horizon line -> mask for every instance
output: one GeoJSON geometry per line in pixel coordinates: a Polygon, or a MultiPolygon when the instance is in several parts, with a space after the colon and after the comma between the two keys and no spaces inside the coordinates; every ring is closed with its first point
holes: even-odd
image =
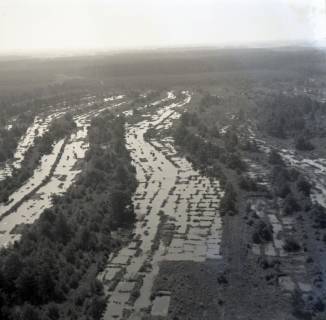
{"type": "Polygon", "coordinates": [[[50,48],[28,49],[7,50],[4,52],[0,52],[0,57],[3,58],[7,57],[12,58],[17,57],[34,58],[49,57],[47,58],[82,56],[86,56],[106,54],[115,54],[133,52],[140,52],[164,50],[175,50],[198,49],[214,50],[219,49],[269,49],[298,47],[315,48],[326,48],[326,37],[318,40],[284,40],[234,43],[235,44],[228,43],[222,44],[195,44],[173,45],[152,46],[148,46],[111,48],[107,47],[71,48],[67,49],[63,48],[50,48]]]}

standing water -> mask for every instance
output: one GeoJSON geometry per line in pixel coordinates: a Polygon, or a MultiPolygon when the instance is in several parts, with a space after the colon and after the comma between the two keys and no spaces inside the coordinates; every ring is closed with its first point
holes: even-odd
{"type": "Polygon", "coordinates": [[[0,247],[5,246],[12,243],[20,238],[20,230],[14,227],[33,223],[45,209],[52,206],[52,195],[62,195],[71,186],[80,170],[77,166],[78,162],[83,159],[88,148],[87,133],[91,120],[105,110],[111,109],[120,106],[123,102],[113,105],[109,105],[74,117],[77,127],[77,131],[70,136],[66,144],[63,139],[56,143],[51,154],[43,156],[39,165],[34,172],[32,177],[22,186],[10,196],[10,203],[0,205],[0,217],[2,216],[0,223],[0,247]],[[43,185],[43,181],[50,174],[51,170],[55,165],[55,169],[48,182],[43,185]],[[26,197],[38,186],[42,186],[31,197],[26,197]],[[18,208],[12,209],[18,204],[18,208]],[[61,155],[59,151],[63,151],[61,155]]]}
{"type": "MultiPolygon", "coordinates": [[[[220,259],[221,221],[218,211],[219,201],[222,194],[220,190],[218,181],[204,177],[194,170],[189,162],[182,157],[178,156],[173,146],[174,140],[168,137],[162,141],[150,140],[149,142],[144,139],[144,134],[151,128],[158,130],[168,128],[172,123],[170,118],[178,118],[177,109],[188,104],[192,98],[188,92],[184,92],[186,98],[180,102],[164,106],[158,108],[154,114],[148,113],[144,120],[135,125],[129,125],[127,132],[127,142],[137,173],[138,187],[133,198],[134,207],[138,220],[135,227],[133,239],[128,246],[121,249],[118,254],[110,258],[106,268],[98,277],[103,281],[108,300],[107,307],[102,319],[125,319],[132,315],[132,319],[141,319],[144,311],[150,309],[153,316],[157,315],[164,316],[168,311],[170,298],[168,293],[155,299],[153,305],[150,298],[154,281],[159,271],[159,263],[164,260],[175,261],[193,261],[202,262],[208,259],[220,259]],[[160,229],[165,218],[174,227],[170,245],[166,245],[159,237],[160,229]],[[138,299],[134,299],[133,294],[138,290],[138,299]]],[[[161,103],[152,103],[152,108],[161,103]]],[[[171,99],[176,97],[170,94],[171,99]]]]}

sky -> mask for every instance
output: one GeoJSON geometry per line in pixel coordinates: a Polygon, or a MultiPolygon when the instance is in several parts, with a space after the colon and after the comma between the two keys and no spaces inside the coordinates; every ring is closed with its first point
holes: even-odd
{"type": "Polygon", "coordinates": [[[203,46],[251,45],[257,43],[265,43],[303,41],[316,41],[326,37],[326,0],[0,0],[0,54],[45,51],[71,51],[136,49],[166,47],[203,46]]]}

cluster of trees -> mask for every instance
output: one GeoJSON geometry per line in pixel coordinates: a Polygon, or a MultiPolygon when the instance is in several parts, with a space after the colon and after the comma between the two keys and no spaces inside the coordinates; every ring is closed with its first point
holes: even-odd
{"type": "Polygon", "coordinates": [[[43,110],[46,106],[45,102],[38,99],[27,99],[27,97],[11,97],[3,98],[3,96],[0,100],[0,125],[5,125],[9,118],[17,117],[21,117],[26,120],[32,117],[37,113],[43,110]]]}
{"type": "Polygon", "coordinates": [[[239,187],[243,190],[247,191],[248,192],[255,192],[262,188],[256,183],[256,181],[247,175],[241,175],[239,178],[239,187]]]}
{"type": "MultiPolygon", "coordinates": [[[[229,168],[238,172],[240,192],[264,191],[264,189],[253,180],[244,174],[246,167],[241,158],[244,151],[255,152],[259,151],[255,143],[243,141],[241,134],[241,122],[233,121],[235,125],[239,124],[239,129],[230,126],[226,133],[220,136],[214,126],[217,117],[211,116],[212,120],[207,119],[207,114],[212,115],[210,104],[216,106],[216,101],[207,99],[206,103],[199,106],[200,112],[187,112],[182,116],[174,134],[175,140],[189,156],[192,162],[198,165],[211,175],[221,174],[217,163],[222,165],[224,172],[229,172],[230,179],[225,185],[225,194],[220,204],[221,214],[234,215],[241,207],[237,202],[241,194],[235,184],[231,184],[233,173],[226,169],[229,168]]],[[[311,139],[325,134],[325,105],[309,98],[281,96],[274,95],[259,103],[259,107],[256,111],[259,130],[277,138],[290,138],[295,141],[295,145],[298,150],[310,150],[314,148],[311,139]]],[[[271,176],[272,180],[272,190],[266,188],[267,196],[276,199],[284,216],[291,215],[299,220],[304,216],[311,219],[315,228],[326,229],[326,219],[325,209],[317,204],[313,204],[310,198],[312,185],[299,170],[287,166],[282,157],[276,150],[271,150],[267,159],[263,153],[253,155],[259,161],[263,161],[267,167],[272,166],[271,176]]],[[[269,222],[257,218],[256,222],[249,221],[253,227],[252,237],[253,243],[265,243],[273,240],[273,229],[269,222]]],[[[300,234],[293,233],[293,237],[286,238],[284,250],[292,252],[307,248],[300,243],[299,238],[300,234]]],[[[315,233],[319,236],[324,234],[321,230],[315,233]]]]}
{"type": "Polygon", "coordinates": [[[237,195],[231,183],[228,183],[225,188],[225,192],[224,196],[221,200],[220,206],[221,214],[223,215],[227,214],[233,216],[231,215],[235,215],[238,211],[237,204],[237,195]]]}
{"type": "Polygon", "coordinates": [[[238,137],[235,131],[231,130],[227,132],[224,136],[220,136],[216,128],[215,129],[207,127],[200,119],[196,113],[185,112],[181,117],[178,125],[174,133],[174,136],[176,143],[184,148],[190,156],[193,161],[200,167],[207,171],[207,166],[214,166],[218,160],[219,161],[228,167],[239,172],[244,172],[246,169],[246,165],[242,160],[239,151],[240,145],[238,137]]]}
{"type": "Polygon", "coordinates": [[[207,141],[201,136],[185,126],[184,126],[181,121],[181,125],[176,129],[175,136],[174,134],[176,143],[182,146],[193,157],[198,159],[198,162],[204,166],[208,165],[212,165],[216,159],[219,159],[221,151],[220,147],[211,143],[211,142],[207,141]]]}
{"type": "Polygon", "coordinates": [[[318,204],[313,204],[312,206],[311,213],[310,211],[313,221],[314,219],[314,226],[319,229],[326,229],[326,209],[322,206],[318,204]]]}
{"type": "Polygon", "coordinates": [[[44,211],[37,222],[24,230],[20,242],[0,252],[0,318],[5,320],[22,319],[26,320],[81,319],[99,319],[105,305],[102,285],[96,278],[98,271],[102,268],[109,254],[120,244],[117,239],[111,236],[111,232],[117,228],[130,226],[134,218],[131,196],[136,186],[135,173],[129,154],[124,145],[124,119],[105,114],[92,122],[89,132],[90,148],[87,153],[83,170],[76,182],[63,197],[53,197],[53,207],[44,211]]]}
{"type": "Polygon", "coordinates": [[[73,119],[72,113],[67,113],[60,118],[54,120],[52,124],[50,125],[49,129],[43,136],[36,139],[35,144],[39,149],[40,154],[48,154],[52,152],[52,148],[54,143],[70,134],[74,130],[76,129],[76,124],[73,119]]]}
{"type": "Polygon", "coordinates": [[[12,128],[8,131],[7,126],[8,116],[4,114],[4,118],[1,118],[1,114],[0,117],[1,121],[0,128],[0,163],[12,158],[17,147],[19,140],[26,131],[28,127],[32,122],[34,118],[32,112],[24,112],[17,116],[12,124],[12,128]]]}
{"type": "Polygon", "coordinates": [[[33,146],[28,150],[22,163],[21,168],[15,170],[12,176],[0,182],[0,202],[7,202],[9,199],[10,194],[11,194],[24,183],[27,179],[31,177],[35,169],[39,163],[41,159],[44,154],[48,154],[52,152],[54,143],[70,134],[76,127],[76,125],[71,114],[67,113],[60,118],[55,120],[51,125],[46,133],[41,137],[36,138],[33,146]]]}
{"type": "Polygon", "coordinates": [[[202,110],[206,108],[208,108],[212,106],[216,106],[216,105],[220,104],[221,100],[218,96],[216,96],[206,93],[202,98],[200,102],[200,107],[202,110]]]}
{"type": "Polygon", "coordinates": [[[260,129],[265,131],[272,136],[283,139],[286,138],[295,138],[295,145],[298,150],[312,150],[314,147],[310,141],[311,137],[322,136],[326,134],[324,121],[326,113],[325,103],[321,103],[306,96],[289,96],[280,94],[278,95],[272,95],[259,102],[259,108],[257,112],[260,125],[260,129]]]}
{"type": "Polygon", "coordinates": [[[232,127],[224,134],[220,136],[219,132],[212,119],[207,119],[205,114],[220,104],[219,97],[207,95],[200,101],[200,108],[201,112],[186,112],[182,115],[174,133],[174,137],[177,144],[180,145],[187,154],[192,162],[202,170],[207,175],[217,177],[225,188],[225,193],[221,203],[220,209],[222,214],[234,215],[238,212],[237,203],[237,192],[231,182],[227,180],[222,168],[228,168],[239,174],[239,182],[242,188],[250,191],[257,190],[257,185],[243,174],[247,169],[246,163],[242,160],[241,153],[243,149],[243,145],[238,136],[236,128],[232,127]]]}
{"type": "Polygon", "coordinates": [[[160,98],[161,92],[157,90],[153,90],[146,92],[146,94],[145,95],[141,95],[140,92],[136,91],[137,92],[131,92],[127,95],[132,99],[133,99],[133,102],[132,102],[134,106],[145,105],[154,101],[160,98]]]}
{"type": "Polygon", "coordinates": [[[309,151],[314,149],[315,148],[314,146],[308,138],[304,136],[300,136],[295,142],[295,147],[297,150],[304,151],[309,151]]]}
{"type": "Polygon", "coordinates": [[[0,129],[0,162],[3,162],[13,157],[15,151],[17,147],[18,143],[19,140],[24,133],[26,131],[27,127],[26,125],[22,126],[16,126],[16,125],[10,130],[8,130],[4,128],[0,129]]]}
{"type": "MultiPolygon", "coordinates": [[[[294,168],[288,167],[283,161],[280,155],[274,150],[270,152],[270,163],[274,166],[272,171],[274,195],[280,198],[281,207],[285,215],[295,216],[299,217],[298,213],[302,214],[311,219],[314,228],[319,229],[318,233],[326,229],[326,209],[317,203],[313,203],[310,197],[313,186],[301,172],[294,168]]],[[[295,238],[294,236],[286,239],[284,247],[284,250],[291,252],[300,250],[301,246],[295,238]]]]}
{"type": "MultiPolygon", "coordinates": [[[[0,95],[0,122],[6,119],[28,112],[36,114],[46,110],[52,106],[58,107],[64,103],[67,105],[75,105],[81,103],[81,98],[84,97],[90,93],[90,83],[84,86],[75,82],[75,84],[67,79],[61,83],[58,82],[54,83],[51,79],[51,84],[46,86],[42,83],[41,87],[35,87],[31,90],[26,91],[19,90],[20,86],[15,85],[15,89],[14,92],[7,92],[7,94],[3,91],[0,95]]],[[[95,90],[98,95],[107,95],[107,90],[103,91],[103,87],[97,88],[91,88],[92,96],[95,90]]],[[[21,70],[17,73],[20,83],[23,76],[21,70]]],[[[30,82],[30,74],[26,72],[27,81],[30,82]]],[[[13,68],[17,68],[16,64],[13,68]]]]}
{"type": "MultiPolygon", "coordinates": [[[[5,161],[11,157],[17,145],[19,139],[37,114],[52,108],[52,106],[59,107],[70,105],[72,106],[81,104],[82,97],[89,94],[89,84],[85,85],[70,82],[67,80],[62,83],[54,83],[47,86],[36,88],[29,92],[24,92],[16,89],[20,86],[15,87],[14,93],[11,92],[0,94],[0,162],[5,161]],[[4,129],[10,120],[14,127],[9,131],[4,129]],[[14,118],[14,122],[11,121],[14,118]]],[[[96,93],[107,96],[107,92],[103,93],[103,88],[92,88],[96,93]]],[[[21,81],[22,72],[18,72],[19,83],[21,81]]],[[[18,66],[13,66],[15,70],[18,66]]]]}
{"type": "Polygon", "coordinates": [[[266,221],[260,220],[259,221],[255,226],[255,229],[253,235],[253,242],[257,244],[260,244],[272,241],[273,239],[273,229],[270,223],[266,221]]]}
{"type": "Polygon", "coordinates": [[[273,165],[272,174],[273,179],[272,180],[274,192],[275,195],[283,200],[283,209],[285,214],[290,215],[298,212],[302,210],[310,211],[311,205],[310,195],[312,186],[310,182],[296,169],[287,167],[278,152],[272,149],[269,156],[269,162],[273,165]]]}
{"type": "MultiPolygon", "coordinates": [[[[274,166],[272,173],[273,180],[274,196],[279,198],[279,202],[284,215],[291,215],[299,220],[304,216],[308,221],[310,220],[313,227],[318,230],[315,234],[317,241],[321,235],[326,239],[326,209],[317,203],[313,203],[310,197],[313,185],[307,179],[299,170],[287,166],[282,160],[281,156],[274,150],[270,154],[269,161],[274,166]]],[[[325,304],[318,295],[318,290],[309,296],[309,300],[304,300],[301,292],[296,292],[297,298],[300,298],[300,305],[294,304],[294,310],[300,317],[309,318],[319,314],[322,320],[324,314],[320,314],[325,310],[325,304]]],[[[297,252],[301,250],[307,251],[307,246],[299,242],[298,235],[294,232],[293,234],[285,236],[285,241],[282,249],[288,252],[297,252]]],[[[308,238],[307,230],[304,231],[304,238],[308,238]]],[[[316,257],[311,258],[311,263],[316,257]]]]}
{"type": "Polygon", "coordinates": [[[5,161],[12,157],[17,146],[18,141],[25,132],[34,119],[35,115],[47,109],[50,105],[54,105],[60,102],[62,97],[56,94],[56,96],[40,95],[41,91],[38,98],[36,93],[32,95],[26,94],[1,97],[0,102],[0,162],[5,161]],[[13,119],[15,120],[11,122],[13,126],[10,131],[6,129],[8,122],[13,119]]]}

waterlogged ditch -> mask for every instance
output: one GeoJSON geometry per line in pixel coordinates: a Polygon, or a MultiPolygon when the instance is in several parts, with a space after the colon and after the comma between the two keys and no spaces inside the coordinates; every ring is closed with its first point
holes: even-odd
{"type": "MultiPolygon", "coordinates": [[[[51,154],[43,156],[32,177],[10,196],[10,202],[0,205],[0,247],[9,245],[20,238],[21,229],[37,220],[43,210],[52,206],[53,195],[63,194],[73,183],[80,170],[82,161],[88,148],[88,128],[92,119],[105,111],[122,106],[121,111],[127,119],[126,142],[136,169],[138,186],[133,196],[133,203],[137,219],[133,232],[126,246],[111,254],[103,271],[97,277],[103,284],[107,305],[102,315],[103,319],[135,319],[177,317],[195,312],[194,318],[205,313],[217,318],[227,310],[222,304],[234,301],[231,296],[235,291],[229,291],[223,280],[238,289],[246,287],[246,275],[240,280],[227,270],[227,279],[216,280],[225,263],[233,266],[238,263],[227,259],[230,253],[226,250],[221,253],[222,221],[219,211],[220,201],[224,194],[218,180],[207,178],[194,169],[190,162],[179,154],[175,148],[175,143],[169,132],[174,120],[180,117],[180,111],[191,102],[191,93],[184,91],[177,94],[170,92],[162,99],[135,109],[124,108],[124,96],[105,98],[89,97],[89,103],[72,108],[77,128],[73,133],[55,144],[51,154]],[[204,294],[194,295],[183,295],[191,288],[200,289],[188,274],[198,276],[204,287],[204,294]],[[207,282],[211,282],[214,288],[222,284],[218,290],[209,292],[207,282]],[[208,302],[215,299],[215,305],[210,307],[208,302]],[[203,275],[211,267],[214,271],[203,275]],[[224,300],[219,300],[221,290],[224,300]],[[187,303],[197,305],[192,309],[187,303]],[[177,303],[183,305],[178,309],[177,303]]],[[[253,216],[256,222],[264,221],[272,230],[270,240],[263,242],[254,242],[252,235],[256,225],[251,225],[246,250],[249,260],[275,262],[273,278],[266,277],[268,285],[273,284],[276,293],[289,304],[294,294],[298,293],[308,301],[317,287],[313,281],[315,272],[307,262],[309,257],[301,230],[302,225],[292,216],[283,214],[281,199],[268,197],[273,191],[272,172],[268,162],[257,157],[248,155],[245,160],[248,166],[248,176],[260,186],[259,192],[251,192],[244,200],[247,205],[245,214],[249,224],[253,216]],[[297,234],[300,248],[293,253],[284,248],[287,238],[297,234]]],[[[279,153],[287,164],[300,168],[314,183],[312,200],[325,206],[326,198],[325,183],[326,161],[322,159],[312,160],[306,159],[291,150],[279,149],[279,153]]],[[[37,136],[44,134],[53,118],[60,116],[60,109],[40,121],[36,119],[20,143],[12,167],[18,168],[26,152],[37,136]]],[[[258,138],[248,127],[249,140],[255,141],[258,148],[267,154],[274,148],[258,138]]],[[[234,231],[230,223],[239,223],[236,218],[224,219],[224,230],[234,231]]],[[[225,231],[223,244],[228,243],[231,232],[225,231]]],[[[227,125],[220,133],[224,135],[229,129],[227,125]]],[[[238,270],[245,270],[246,264],[238,270]]]]}
{"type": "MultiPolygon", "coordinates": [[[[9,245],[15,241],[20,239],[21,228],[35,221],[45,209],[52,206],[52,199],[53,195],[59,195],[64,193],[72,184],[80,170],[78,163],[83,159],[88,148],[87,134],[92,118],[98,116],[101,112],[121,106],[124,102],[113,104],[109,104],[103,107],[88,111],[74,117],[77,127],[76,131],[68,138],[62,139],[55,144],[51,153],[42,157],[39,165],[35,170],[31,178],[15,192],[11,194],[9,203],[0,205],[0,247],[9,245]]],[[[29,147],[35,138],[31,132],[31,136],[24,140],[29,141],[29,147]]],[[[43,134],[46,130],[45,125],[42,130],[40,127],[38,134],[43,134]]],[[[57,113],[51,116],[52,120],[61,115],[57,113]]],[[[110,101],[121,100],[121,95],[117,99],[113,97],[110,101]]],[[[28,131],[35,132],[35,128],[28,131]]],[[[51,122],[48,119],[47,123],[51,122]]]]}
{"type": "MultiPolygon", "coordinates": [[[[147,106],[143,119],[138,123],[129,125],[127,129],[127,145],[130,151],[137,173],[138,186],[133,199],[137,220],[132,240],[127,247],[122,248],[117,254],[111,256],[104,271],[99,275],[99,279],[103,282],[108,303],[102,319],[141,319],[143,315],[161,316],[167,316],[171,296],[171,292],[160,292],[156,297],[152,297],[152,289],[162,261],[188,261],[201,262],[211,259],[221,259],[220,245],[222,233],[222,223],[218,211],[220,199],[223,195],[218,181],[209,179],[199,174],[185,158],[179,156],[174,148],[174,140],[168,137],[160,141],[153,138],[148,141],[144,138],[149,129],[159,130],[169,128],[172,118],[178,118],[178,108],[190,103],[191,95],[187,92],[183,92],[185,97],[180,102],[161,104],[162,101],[147,106]],[[153,108],[159,106],[153,113],[153,108]]],[[[177,99],[173,94],[168,93],[169,100],[177,99]]]]}
{"type": "Polygon", "coordinates": [[[46,116],[36,116],[33,123],[27,130],[25,134],[20,140],[18,144],[17,148],[12,160],[6,162],[0,169],[0,181],[5,179],[13,174],[13,169],[19,169],[24,159],[26,153],[33,144],[37,137],[42,137],[47,130],[52,121],[63,115],[65,113],[62,111],[57,111],[46,116]]]}
{"type": "MultiPolygon", "coordinates": [[[[274,200],[260,197],[256,198],[252,197],[249,202],[251,210],[262,220],[267,221],[272,228],[272,241],[264,244],[252,244],[252,253],[257,256],[263,256],[273,259],[277,259],[282,265],[281,272],[278,278],[278,283],[285,296],[294,295],[300,293],[304,301],[313,301],[314,294],[318,297],[322,287],[318,284],[318,280],[312,281],[316,276],[316,271],[312,266],[312,248],[316,248],[315,256],[320,256],[322,251],[316,243],[312,240],[314,232],[308,224],[304,222],[305,218],[301,217],[298,219],[295,215],[287,214],[274,200]],[[286,239],[298,233],[304,235],[300,240],[300,248],[294,252],[289,252],[284,249],[286,244],[286,239]],[[309,233],[311,240],[307,241],[309,233]],[[306,250],[308,245],[310,251],[306,250]]],[[[273,150],[277,150],[279,154],[288,167],[298,169],[312,183],[312,187],[310,197],[313,203],[317,203],[324,207],[326,204],[326,187],[325,183],[326,165],[325,159],[307,159],[294,150],[274,147],[265,141],[257,138],[253,131],[249,128],[249,139],[255,142],[261,151],[268,154],[273,150]]],[[[267,182],[267,186],[271,186],[271,175],[264,175],[267,182]]],[[[266,168],[265,172],[269,172],[266,168]]]]}
{"type": "Polygon", "coordinates": [[[307,176],[314,186],[311,196],[313,202],[318,202],[321,206],[326,207],[326,159],[321,158],[317,159],[308,159],[298,156],[295,151],[282,149],[280,153],[285,160],[292,166],[300,168],[307,176]]]}
{"type": "Polygon", "coordinates": [[[269,146],[266,141],[256,138],[254,133],[250,128],[249,132],[250,134],[249,136],[250,140],[255,141],[260,150],[266,153],[268,153],[273,149],[277,150],[285,162],[289,165],[296,168],[300,169],[305,175],[312,184],[313,186],[311,196],[312,201],[319,204],[324,207],[326,207],[326,159],[321,158],[313,159],[304,157],[294,150],[292,149],[277,148],[273,146],[269,146]]]}

